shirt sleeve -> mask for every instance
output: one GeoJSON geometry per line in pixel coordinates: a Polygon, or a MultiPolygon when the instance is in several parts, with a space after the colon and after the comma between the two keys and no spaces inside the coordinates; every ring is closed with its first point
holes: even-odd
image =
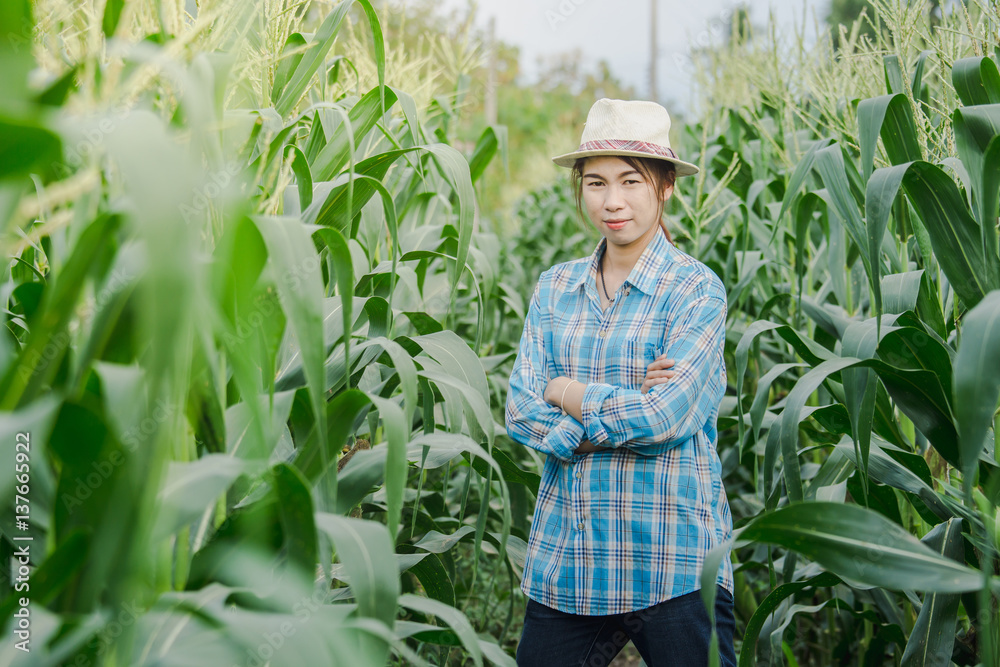
{"type": "Polygon", "coordinates": [[[564,461],[576,460],[582,455],[575,455],[574,451],[584,439],[584,426],[573,417],[542,399],[547,380],[548,361],[544,344],[544,335],[541,329],[540,296],[542,279],[541,278],[531,298],[518,351],[511,374],[505,413],[507,433],[513,440],[546,454],[554,456],[564,461]]]}
{"type": "Polygon", "coordinates": [[[596,444],[609,447],[626,446],[640,454],[655,455],[689,439],[717,413],[725,388],[724,344],[725,340],[726,300],[720,296],[709,295],[697,298],[681,311],[667,333],[666,352],[675,362],[676,374],[670,382],[655,386],[647,393],[603,383],[592,383],[587,386],[582,403],[583,423],[586,436],[596,444]]]}

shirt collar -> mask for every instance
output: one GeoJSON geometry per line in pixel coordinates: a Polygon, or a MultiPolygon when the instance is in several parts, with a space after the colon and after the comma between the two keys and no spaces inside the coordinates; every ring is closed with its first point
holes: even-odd
{"type": "MultiPolygon", "coordinates": [[[[669,260],[671,245],[666,239],[662,232],[655,234],[637,261],[626,280],[630,284],[648,295],[653,295],[663,267],[669,260]]],[[[569,291],[576,290],[588,280],[592,281],[596,280],[598,273],[598,264],[607,244],[607,239],[602,237],[591,256],[584,271],[567,286],[569,291]]]]}

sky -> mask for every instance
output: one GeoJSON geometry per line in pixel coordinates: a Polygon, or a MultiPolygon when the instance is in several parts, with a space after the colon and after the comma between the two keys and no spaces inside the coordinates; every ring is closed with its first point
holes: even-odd
{"type": "MultiPolygon", "coordinates": [[[[537,57],[581,49],[587,69],[592,69],[602,59],[608,61],[615,76],[634,87],[638,96],[648,96],[649,84],[651,0],[480,0],[477,22],[485,27],[490,17],[495,17],[497,38],[520,48],[522,69],[529,82],[537,69],[537,57]]],[[[692,45],[718,43],[723,30],[727,28],[737,0],[658,0],[658,86],[660,99],[686,109],[692,101],[689,53],[692,45]]],[[[766,25],[770,8],[781,27],[789,32],[806,17],[807,35],[815,35],[815,23],[825,16],[829,0],[751,0],[751,21],[756,25],[766,25]]],[[[465,0],[442,0],[445,7],[465,6],[465,0]]]]}

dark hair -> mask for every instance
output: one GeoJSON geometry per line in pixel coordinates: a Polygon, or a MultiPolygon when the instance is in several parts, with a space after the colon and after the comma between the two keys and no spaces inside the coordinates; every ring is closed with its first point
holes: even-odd
{"type": "MultiPolygon", "coordinates": [[[[666,187],[674,185],[676,178],[676,169],[673,163],[666,160],[620,155],[610,157],[617,157],[634,169],[642,174],[648,183],[651,183],[658,197],[666,187]]],[[[583,169],[585,161],[589,158],[583,157],[576,160],[572,168],[571,178],[578,214],[586,221],[582,208],[582,191],[583,169]]],[[[667,239],[672,243],[672,237],[662,220],[664,201],[659,201],[657,215],[661,220],[661,227],[667,239]]]]}

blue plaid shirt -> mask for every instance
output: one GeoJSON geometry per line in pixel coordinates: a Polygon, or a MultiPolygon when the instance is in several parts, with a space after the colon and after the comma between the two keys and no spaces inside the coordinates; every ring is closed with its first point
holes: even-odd
{"type": "MultiPolygon", "coordinates": [[[[707,551],[732,536],[732,523],[717,452],[717,415],[727,382],[723,356],[727,300],[721,281],[709,268],[679,250],[657,232],[604,312],[596,289],[597,263],[607,241],[602,239],[591,256],[557,265],[542,274],[533,294],[510,381],[506,412],[507,432],[515,440],[547,455],[535,508],[521,588],[527,596],[547,606],[574,614],[605,615],[638,610],[699,589],[702,565],[707,551]],[[587,384],[582,405],[583,423],[542,399],[547,381],[559,375],[587,384]],[[640,391],[647,365],[664,352],[675,361],[676,377],[643,395],[640,391]],[[572,452],[585,439],[611,450],[579,455],[572,452]]],[[[716,581],[732,593],[732,565],[727,557],[716,581]]]]}

